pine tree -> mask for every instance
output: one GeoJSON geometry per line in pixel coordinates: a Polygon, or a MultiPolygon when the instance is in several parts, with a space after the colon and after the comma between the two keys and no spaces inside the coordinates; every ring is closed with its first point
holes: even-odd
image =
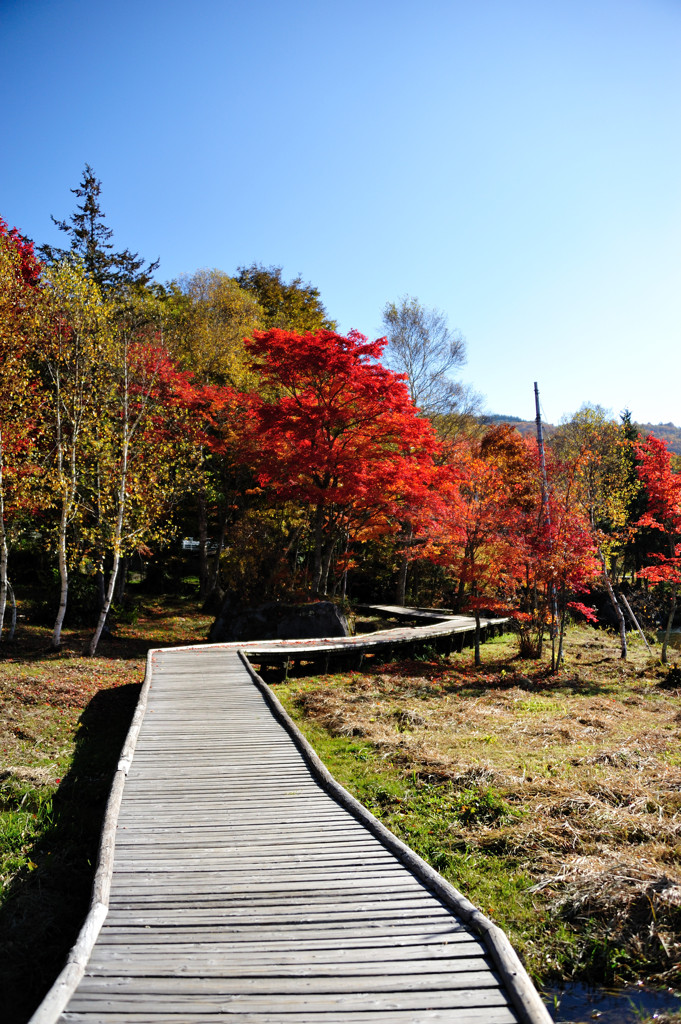
{"type": "Polygon", "coordinates": [[[76,256],[82,260],[86,273],[95,281],[104,295],[116,295],[135,287],[147,287],[152,279],[152,275],[159,266],[158,260],[145,266],[145,259],[127,249],[117,253],[111,240],[114,232],[107,225],[100,205],[101,181],[97,179],[91,166],[86,163],[79,187],[71,190],[81,201],[68,221],[51,218],[58,228],[69,236],[71,244],[68,250],[45,244],[38,249],[42,257],[49,263],[76,256]]]}

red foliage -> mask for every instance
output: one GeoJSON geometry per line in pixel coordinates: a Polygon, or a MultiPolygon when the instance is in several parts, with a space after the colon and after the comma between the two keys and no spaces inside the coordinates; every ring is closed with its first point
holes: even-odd
{"type": "Polygon", "coordinates": [[[16,227],[9,229],[7,224],[0,216],[0,239],[6,239],[15,249],[19,256],[19,270],[23,283],[30,286],[34,286],[38,284],[43,266],[34,255],[33,242],[21,235],[16,227]]]}
{"type": "Polygon", "coordinates": [[[647,510],[636,525],[660,530],[665,535],[667,553],[650,554],[655,563],[640,570],[639,575],[654,585],[664,583],[681,584],[681,474],[673,472],[671,465],[671,455],[664,441],[649,435],[645,442],[634,444],[637,460],[637,472],[645,488],[647,499],[647,510]]]}
{"type": "Polygon", "coordinates": [[[437,444],[431,427],[413,406],[403,377],[388,370],[378,363],[386,341],[370,341],[355,331],[347,337],[325,330],[304,334],[275,330],[257,333],[247,344],[262,379],[261,393],[251,395],[255,432],[254,458],[260,484],[272,488],[280,498],[297,500],[317,506],[333,506],[366,514],[379,508],[384,515],[401,515],[412,496],[423,489],[434,468],[431,460],[437,444]]]}
{"type": "Polygon", "coordinates": [[[538,595],[543,595],[543,616],[550,593],[580,591],[600,571],[588,522],[574,505],[569,487],[558,485],[565,477],[564,467],[549,466],[549,492],[545,502],[542,497],[541,478],[536,445],[508,427],[494,427],[478,442],[466,440],[449,447],[450,477],[443,491],[448,509],[439,536],[430,544],[429,557],[450,568],[469,609],[498,607],[501,599],[509,606],[526,601],[532,594],[535,609],[538,595]]]}

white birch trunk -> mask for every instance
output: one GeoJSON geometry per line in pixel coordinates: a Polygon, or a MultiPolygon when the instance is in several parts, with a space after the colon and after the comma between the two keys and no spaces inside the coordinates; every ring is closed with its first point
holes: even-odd
{"type": "Polygon", "coordinates": [[[61,641],[61,632],[66,612],[68,595],[68,565],[66,553],[66,527],[68,519],[67,499],[64,495],[62,506],[58,539],[58,558],[60,581],[60,599],[57,616],[53,627],[52,642],[51,646],[55,649],[59,648],[61,641]]]}
{"type": "Polygon", "coordinates": [[[94,656],[112,604],[121,558],[122,540],[126,506],[127,474],[130,440],[128,388],[127,347],[125,353],[124,378],[123,432],[120,475],[118,493],[118,504],[113,549],[113,562],[107,590],[105,600],[101,609],[97,625],[88,648],[88,655],[94,656]]]}
{"type": "Polygon", "coordinates": [[[88,654],[92,657],[95,653],[110,610],[113,599],[120,564],[124,517],[125,513],[127,477],[128,447],[127,429],[123,448],[118,498],[118,509],[114,537],[113,562],[104,603],[101,609],[97,625],[88,648],[88,654]]]}

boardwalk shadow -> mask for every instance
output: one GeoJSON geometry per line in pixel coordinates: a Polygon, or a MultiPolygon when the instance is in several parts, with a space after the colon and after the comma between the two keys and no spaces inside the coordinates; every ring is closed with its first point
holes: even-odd
{"type": "Polygon", "coordinates": [[[3,937],[3,949],[0,961],[0,1019],[5,1024],[25,1024],[60,971],[84,921],[89,905],[104,811],[118,759],[138,698],[140,686],[131,684],[97,692],[80,717],[74,757],[69,773],[61,782],[53,801],[52,823],[47,833],[31,851],[30,860],[34,866],[30,872],[22,872],[12,883],[0,914],[0,933],[3,937]]]}

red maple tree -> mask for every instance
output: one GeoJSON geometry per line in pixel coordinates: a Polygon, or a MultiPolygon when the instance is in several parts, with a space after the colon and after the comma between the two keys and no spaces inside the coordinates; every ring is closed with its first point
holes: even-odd
{"type": "Polygon", "coordinates": [[[386,339],[371,342],[354,330],[347,337],[325,330],[302,334],[280,330],[258,332],[246,344],[262,381],[259,393],[250,395],[256,422],[254,458],[260,485],[271,488],[280,499],[296,501],[310,507],[314,540],[313,592],[325,591],[333,545],[351,523],[353,531],[397,529],[399,521],[414,507],[413,492],[423,487],[433,469],[432,457],[437,445],[433,429],[412,404],[403,376],[391,372],[379,363],[386,339]]]}
{"type": "Polygon", "coordinates": [[[640,570],[638,575],[647,580],[654,586],[665,586],[670,588],[671,596],[670,607],[660,660],[666,665],[669,639],[676,611],[679,584],[681,584],[681,474],[674,472],[671,463],[671,455],[665,442],[650,434],[643,443],[635,443],[634,447],[637,459],[637,472],[646,492],[647,509],[636,525],[660,531],[663,535],[666,551],[650,554],[654,563],[640,570]]]}

